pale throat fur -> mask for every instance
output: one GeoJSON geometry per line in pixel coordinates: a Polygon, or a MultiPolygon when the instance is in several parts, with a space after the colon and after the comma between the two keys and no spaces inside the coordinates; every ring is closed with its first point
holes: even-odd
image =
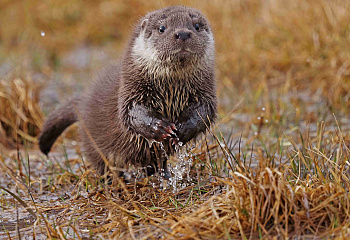
{"type": "MultiPolygon", "coordinates": [[[[214,38],[211,29],[207,34],[207,38],[204,44],[204,54],[199,54],[188,49],[192,53],[184,64],[181,64],[174,62],[174,56],[181,50],[177,50],[161,55],[159,50],[156,48],[155,44],[157,44],[157,36],[146,37],[145,34],[146,29],[141,28],[138,36],[134,39],[132,43],[131,55],[135,65],[141,67],[142,72],[156,78],[178,78],[184,80],[194,75],[199,74],[204,70],[213,66],[215,61],[215,49],[214,38]]],[[[141,27],[144,23],[147,19],[141,23],[141,27]]],[[[173,31],[178,29],[175,28],[173,31]]]]}

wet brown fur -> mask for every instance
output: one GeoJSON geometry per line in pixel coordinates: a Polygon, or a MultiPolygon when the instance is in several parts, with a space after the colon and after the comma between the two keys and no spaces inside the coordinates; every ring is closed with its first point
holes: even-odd
{"type": "MultiPolygon", "coordinates": [[[[72,117],[72,107],[68,107],[70,103],[64,105],[49,116],[39,137],[41,149],[47,154],[52,145],[45,143],[50,139],[54,141],[60,133],[53,131],[54,126],[61,126],[60,131],[68,125],[77,120],[81,121],[80,132],[84,153],[90,165],[101,173],[105,171],[105,164],[96,148],[96,144],[112,166],[122,167],[126,164],[131,164],[144,166],[155,163],[164,153],[159,143],[153,142],[151,148],[148,140],[130,125],[128,112],[136,102],[174,123],[178,121],[182,114],[187,111],[193,112],[189,107],[198,104],[205,105],[208,110],[208,116],[201,116],[214,122],[216,109],[216,92],[214,70],[214,52],[210,52],[208,57],[203,49],[198,50],[199,54],[192,58],[179,60],[167,64],[167,72],[158,72],[163,70],[163,60],[152,71],[135,59],[133,49],[136,39],[142,32],[146,37],[155,33],[140,27],[147,18],[147,24],[152,24],[160,18],[166,18],[170,15],[182,12],[188,15],[195,14],[205,18],[196,10],[185,7],[170,7],[150,13],[142,18],[134,31],[123,58],[121,64],[110,66],[95,82],[88,92],[79,98],[73,98],[72,102],[79,112],[72,117]],[[95,144],[90,140],[91,135],[95,144]]],[[[173,153],[174,149],[169,138],[163,141],[165,151],[168,155],[173,153]]],[[[168,52],[164,46],[160,46],[159,52],[168,52]]],[[[195,134],[196,135],[205,130],[202,125],[195,134]]],[[[206,25],[205,31],[211,33],[210,27],[206,25]]],[[[202,40],[198,34],[198,40],[195,44],[202,40]]],[[[165,60],[166,56],[160,56],[165,60]]]]}

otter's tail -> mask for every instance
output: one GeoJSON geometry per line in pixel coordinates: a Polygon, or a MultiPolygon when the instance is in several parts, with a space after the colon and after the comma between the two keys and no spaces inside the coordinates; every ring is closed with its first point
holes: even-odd
{"type": "Polygon", "coordinates": [[[51,148],[55,141],[66,128],[77,121],[78,119],[76,112],[77,106],[80,101],[80,97],[74,97],[62,105],[60,107],[50,114],[43,127],[39,136],[39,143],[40,149],[46,156],[51,149],[51,148]]]}

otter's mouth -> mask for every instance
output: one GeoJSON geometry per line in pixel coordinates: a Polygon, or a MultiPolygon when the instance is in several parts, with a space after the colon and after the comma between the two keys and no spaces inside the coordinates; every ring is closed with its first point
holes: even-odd
{"type": "Polygon", "coordinates": [[[174,51],[173,53],[176,54],[187,54],[194,53],[191,49],[187,48],[181,48],[179,49],[174,51]]]}
{"type": "Polygon", "coordinates": [[[185,52],[194,53],[193,50],[192,50],[189,48],[183,48],[179,51],[181,52],[185,52]]]}
{"type": "Polygon", "coordinates": [[[186,58],[190,57],[193,53],[193,51],[188,48],[181,48],[174,52],[174,55],[178,57],[183,60],[186,58]]]}
{"type": "Polygon", "coordinates": [[[189,55],[192,53],[188,51],[183,49],[183,50],[180,51],[177,55],[181,58],[189,56],[189,55]]]}

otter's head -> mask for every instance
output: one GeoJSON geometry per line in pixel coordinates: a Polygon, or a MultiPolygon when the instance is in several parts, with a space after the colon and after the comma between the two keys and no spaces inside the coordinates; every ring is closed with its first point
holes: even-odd
{"type": "Polygon", "coordinates": [[[169,76],[173,77],[177,75],[185,75],[192,74],[210,66],[214,66],[214,39],[207,19],[197,10],[182,6],[172,6],[149,13],[140,21],[135,33],[136,35],[132,45],[132,56],[134,61],[136,61],[138,66],[142,66],[143,70],[155,76],[169,76]]]}

